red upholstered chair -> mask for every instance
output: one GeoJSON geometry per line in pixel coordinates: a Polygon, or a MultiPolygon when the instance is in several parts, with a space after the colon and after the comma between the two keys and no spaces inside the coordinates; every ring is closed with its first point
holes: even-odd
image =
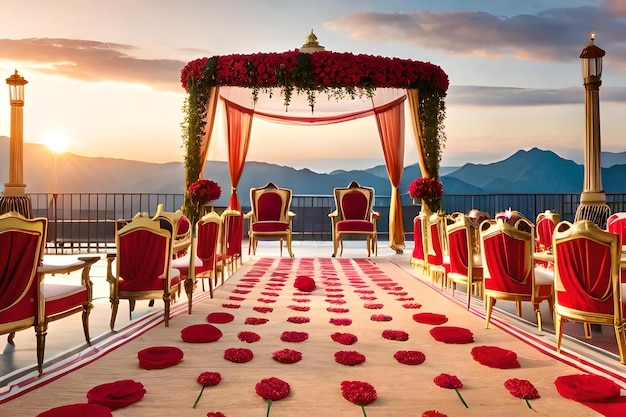
{"type": "Polygon", "coordinates": [[[542,331],[542,319],[539,306],[542,301],[547,301],[552,313],[554,296],[554,277],[549,273],[539,270],[535,270],[533,259],[534,239],[531,233],[516,229],[501,219],[494,222],[485,222],[481,224],[481,250],[484,273],[484,289],[486,316],[486,329],[489,325],[493,306],[497,300],[515,301],[517,316],[522,316],[522,302],[529,302],[533,305],[539,332],[542,331]]]}
{"type": "Polygon", "coordinates": [[[555,226],[561,221],[559,215],[547,209],[546,211],[538,214],[535,224],[536,240],[535,242],[537,251],[545,251],[550,252],[552,249],[552,239],[555,226]]]}
{"type": "Polygon", "coordinates": [[[619,212],[615,213],[608,217],[607,222],[607,231],[620,235],[620,241],[623,249],[624,242],[626,242],[626,212],[619,212]]]}
{"type": "Polygon", "coordinates": [[[482,294],[483,267],[479,255],[475,253],[474,249],[475,245],[476,228],[471,219],[467,216],[462,214],[455,217],[453,223],[446,225],[449,264],[447,275],[447,281],[452,284],[453,295],[457,284],[461,284],[466,286],[467,296],[467,308],[469,309],[471,301],[472,291],[477,288],[476,294],[482,294]]]}
{"type": "Polygon", "coordinates": [[[112,307],[110,326],[113,331],[120,299],[128,299],[131,319],[136,300],[150,300],[162,297],[164,304],[164,318],[165,326],[169,326],[170,310],[170,304],[174,302],[180,283],[180,271],[171,268],[173,248],[173,236],[175,229],[175,224],[167,221],[164,217],[157,220],[144,216],[136,216],[132,221],[115,232],[116,254],[112,254],[107,257],[107,280],[110,284],[110,299],[112,307]],[[112,267],[113,260],[116,264],[116,269],[114,274],[112,267]]]}
{"type": "Polygon", "coordinates": [[[175,228],[173,243],[173,257],[177,258],[185,255],[191,243],[191,225],[189,220],[179,209],[175,212],[166,212],[163,207],[163,204],[158,204],[156,212],[153,219],[158,220],[162,218],[166,221],[163,223],[167,226],[167,222],[173,223],[175,228]]]}
{"type": "Polygon", "coordinates": [[[60,265],[42,265],[42,258],[46,239],[47,219],[43,218],[27,219],[17,213],[8,213],[0,216],[0,334],[9,334],[9,344],[14,345],[13,337],[16,331],[34,327],[37,345],[37,361],[39,374],[43,373],[44,352],[48,323],[79,312],[82,313],[83,332],[87,343],[90,344],[89,327],[89,314],[92,308],[92,284],[89,278],[90,268],[100,257],[79,258],[76,262],[60,265]],[[44,279],[45,274],[65,274],[83,269],[80,284],[64,283],[47,283],[44,279]]]}
{"type": "MultiPolygon", "coordinates": [[[[196,224],[196,236],[194,249],[181,258],[174,259],[172,262],[172,268],[180,271],[180,281],[187,280],[190,276],[189,272],[191,267],[191,254],[195,254],[193,265],[194,272],[193,277],[195,278],[193,283],[185,282],[186,289],[188,294],[188,300],[191,299],[190,294],[193,290],[190,285],[195,286],[195,281],[199,279],[202,281],[202,290],[205,291],[204,279],[209,279],[209,284],[210,296],[213,297],[214,281],[220,271],[218,267],[221,263],[221,258],[219,251],[221,243],[222,229],[222,217],[213,210],[200,219],[196,224]]],[[[189,311],[191,311],[191,304],[189,304],[189,311]]]]}
{"type": "Polygon", "coordinates": [[[291,245],[292,239],[292,221],[296,214],[290,211],[292,192],[290,189],[280,188],[271,181],[262,187],[250,189],[250,195],[251,211],[244,216],[250,220],[249,235],[249,253],[255,254],[259,240],[280,240],[280,253],[282,257],[283,241],[286,241],[288,253],[292,258],[293,256],[291,245]]]}
{"type": "Polygon", "coordinates": [[[377,212],[373,211],[374,197],[374,188],[361,186],[357,181],[353,181],[346,187],[339,187],[334,189],[334,197],[336,206],[336,210],[329,214],[332,223],[333,245],[333,258],[337,253],[337,248],[340,248],[340,257],[343,251],[343,235],[364,236],[366,239],[368,258],[372,252],[377,256],[377,228],[376,224],[377,220],[381,215],[377,212]]]}
{"type": "Polygon", "coordinates": [[[224,282],[224,272],[227,268],[230,277],[242,263],[243,224],[243,216],[240,211],[231,209],[226,209],[221,215],[223,226],[223,230],[220,253],[222,285],[224,282]]]}
{"type": "Polygon", "coordinates": [[[555,331],[557,339],[557,351],[560,351],[564,321],[582,322],[585,326],[585,335],[590,338],[590,324],[612,325],[615,331],[621,364],[626,364],[626,345],[624,311],[624,304],[622,300],[622,285],[620,281],[620,247],[619,238],[616,234],[602,230],[590,220],[580,220],[573,224],[566,221],[557,224],[553,240],[553,249],[555,256],[555,331]]]}
{"type": "Polygon", "coordinates": [[[432,283],[440,282],[442,288],[447,285],[447,273],[449,270],[450,264],[447,252],[446,218],[435,213],[427,218],[426,235],[426,257],[428,273],[432,283]]]}
{"type": "Polygon", "coordinates": [[[411,258],[411,264],[421,270],[421,272],[426,272],[427,268],[425,245],[426,225],[426,214],[422,212],[417,216],[415,216],[413,223],[414,247],[411,258]]]}

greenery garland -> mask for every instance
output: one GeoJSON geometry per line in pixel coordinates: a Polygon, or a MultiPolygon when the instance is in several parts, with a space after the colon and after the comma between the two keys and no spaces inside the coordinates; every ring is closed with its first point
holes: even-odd
{"type": "Polygon", "coordinates": [[[268,92],[272,96],[274,88],[280,90],[287,110],[294,92],[305,94],[313,113],[318,94],[324,94],[337,100],[373,97],[377,88],[415,88],[419,90],[419,117],[424,139],[426,168],[430,177],[437,178],[444,144],[446,139],[444,130],[445,110],[445,98],[449,83],[447,75],[440,67],[430,63],[369,55],[320,51],[308,54],[296,50],[280,53],[237,54],[197,59],[189,62],[181,71],[181,84],[188,93],[183,108],[184,120],[181,124],[185,154],[185,192],[183,211],[189,218],[198,218],[197,207],[189,198],[187,188],[201,176],[200,147],[205,131],[206,104],[210,96],[211,88],[215,86],[238,86],[251,88],[251,97],[255,103],[260,91],[268,92]]]}

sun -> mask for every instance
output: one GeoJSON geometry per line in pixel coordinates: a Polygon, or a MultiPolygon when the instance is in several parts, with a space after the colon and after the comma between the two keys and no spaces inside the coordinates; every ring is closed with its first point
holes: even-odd
{"type": "Polygon", "coordinates": [[[64,153],[67,149],[69,144],[69,140],[67,136],[61,133],[56,132],[52,132],[47,134],[44,138],[44,143],[51,152],[55,153],[60,154],[64,153]]]}

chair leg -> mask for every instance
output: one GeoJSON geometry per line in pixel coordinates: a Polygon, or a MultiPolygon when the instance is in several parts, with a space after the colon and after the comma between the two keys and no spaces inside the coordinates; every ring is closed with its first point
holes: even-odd
{"type": "MultiPolygon", "coordinates": [[[[191,314],[192,310],[193,291],[196,285],[195,281],[191,278],[188,278],[184,280],[184,285],[188,300],[188,314],[191,314]]],[[[179,290],[180,288],[180,282],[179,284],[179,290]]]]}
{"type": "Polygon", "coordinates": [[[535,303],[534,306],[537,323],[538,328],[538,332],[542,332],[542,320],[539,303],[535,303]]]}
{"type": "Polygon", "coordinates": [[[85,339],[88,345],[91,346],[89,327],[89,318],[90,312],[93,307],[94,306],[90,303],[83,305],[82,320],[85,339]]]}
{"type": "Polygon", "coordinates": [[[584,337],[587,339],[592,339],[591,324],[587,322],[585,322],[584,324],[583,322],[584,328],[584,337]]]}
{"type": "Polygon", "coordinates": [[[367,253],[368,259],[371,255],[371,238],[370,236],[366,236],[366,241],[367,253]]]}
{"type": "Polygon", "coordinates": [[[14,337],[15,339],[15,332],[10,332],[7,341],[9,345],[15,346],[14,337]]]}
{"type": "Polygon", "coordinates": [[[112,314],[111,312],[110,327],[111,331],[113,331],[114,330],[114,326],[118,310],[119,302],[119,300],[112,300],[111,302],[112,314]]]}
{"type": "Polygon", "coordinates": [[[164,308],[164,321],[165,327],[169,327],[170,311],[171,300],[171,296],[168,294],[169,295],[164,295],[163,300],[165,305],[164,308]]]}
{"type": "Polygon", "coordinates": [[[555,335],[557,339],[557,352],[560,352],[561,344],[562,341],[563,323],[562,324],[563,318],[557,313],[555,313],[555,335]]]}
{"type": "MultiPolygon", "coordinates": [[[[292,251],[292,241],[290,233],[287,237],[287,249],[290,257],[294,258],[294,255],[292,251]]],[[[282,245],[281,248],[282,250],[282,245]]],[[[282,257],[282,254],[281,255],[282,257]]]]}
{"type": "Polygon", "coordinates": [[[36,325],[35,328],[36,334],[37,364],[39,375],[43,375],[43,367],[45,347],[45,341],[47,333],[47,323],[43,323],[42,325],[36,325]]]}
{"type": "Polygon", "coordinates": [[[491,314],[494,303],[495,300],[491,297],[490,296],[486,296],[486,301],[485,305],[486,311],[485,317],[486,315],[485,328],[488,329],[489,327],[491,314]]]}
{"type": "Polygon", "coordinates": [[[620,325],[615,325],[614,327],[616,335],[617,342],[620,359],[620,364],[626,364],[626,339],[624,323],[620,325]]]}

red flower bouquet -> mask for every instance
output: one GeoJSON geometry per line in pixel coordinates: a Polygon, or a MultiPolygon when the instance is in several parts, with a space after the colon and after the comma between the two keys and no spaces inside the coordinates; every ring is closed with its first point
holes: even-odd
{"type": "Polygon", "coordinates": [[[217,200],[221,195],[221,187],[215,182],[211,180],[204,179],[200,179],[193,183],[188,187],[188,192],[191,199],[195,204],[201,205],[205,205],[212,201],[217,200]]]}
{"type": "Polygon", "coordinates": [[[520,398],[525,400],[528,407],[533,409],[528,400],[531,399],[541,398],[537,390],[530,381],[515,378],[511,378],[504,382],[504,387],[515,397],[520,398]]]}
{"type": "Polygon", "coordinates": [[[437,178],[425,178],[421,177],[414,180],[409,187],[409,193],[411,198],[423,200],[431,211],[434,212],[438,211],[441,207],[441,199],[443,196],[443,185],[437,178]]]}
{"type": "Polygon", "coordinates": [[[215,386],[221,382],[221,374],[216,372],[203,372],[197,377],[197,382],[203,386],[195,402],[194,403],[193,408],[196,408],[206,386],[215,386]]]}
{"type": "Polygon", "coordinates": [[[227,348],[224,353],[224,358],[232,362],[237,363],[244,363],[248,362],[253,359],[253,353],[250,349],[244,348],[227,348]]]}
{"type": "Polygon", "coordinates": [[[266,417],[269,417],[271,406],[273,401],[277,401],[288,396],[290,392],[290,387],[288,383],[276,377],[271,377],[269,378],[264,378],[255,385],[255,392],[265,400],[266,400],[268,404],[266,417]]]}
{"type": "Polygon", "coordinates": [[[345,399],[361,407],[364,417],[367,417],[365,410],[365,406],[370,404],[377,399],[377,393],[374,387],[369,383],[362,381],[342,381],[340,386],[342,395],[345,399]]]}
{"type": "Polygon", "coordinates": [[[466,408],[469,408],[459,391],[459,389],[463,387],[463,385],[459,378],[453,375],[443,373],[434,378],[435,384],[443,388],[450,389],[454,389],[458,396],[461,401],[466,408]]]}
{"type": "Polygon", "coordinates": [[[343,365],[352,366],[357,365],[363,363],[366,359],[364,355],[356,351],[339,351],[334,354],[335,362],[343,365]]]}
{"type": "Polygon", "coordinates": [[[298,362],[302,359],[302,353],[298,351],[286,348],[281,350],[275,351],[272,354],[273,359],[281,363],[286,364],[292,364],[298,362]]]}

